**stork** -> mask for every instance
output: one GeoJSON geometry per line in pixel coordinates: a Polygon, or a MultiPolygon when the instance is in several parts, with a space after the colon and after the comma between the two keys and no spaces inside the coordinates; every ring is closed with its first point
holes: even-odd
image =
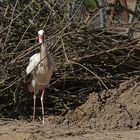
{"type": "Polygon", "coordinates": [[[48,51],[47,47],[45,43],[45,35],[44,30],[40,30],[38,31],[39,43],[41,44],[40,49],[40,53],[37,53],[30,57],[29,63],[26,69],[26,73],[28,74],[32,74],[32,78],[28,86],[28,91],[30,92],[34,92],[33,98],[34,100],[33,120],[33,122],[35,121],[35,117],[36,103],[36,93],[38,93],[42,88],[41,103],[42,108],[43,124],[44,122],[44,101],[45,89],[46,87],[49,83],[53,73],[55,65],[54,66],[54,61],[52,56],[48,51]]]}

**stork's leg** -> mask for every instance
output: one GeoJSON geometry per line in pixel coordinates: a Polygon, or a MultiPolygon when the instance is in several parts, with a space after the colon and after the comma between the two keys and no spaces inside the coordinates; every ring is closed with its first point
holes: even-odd
{"type": "Polygon", "coordinates": [[[42,91],[41,100],[42,112],[43,120],[43,124],[44,122],[44,100],[45,90],[45,86],[42,91]]]}
{"type": "Polygon", "coordinates": [[[34,101],[34,105],[33,118],[33,122],[35,122],[35,117],[36,105],[36,90],[34,86],[34,93],[33,97],[34,101]]]}

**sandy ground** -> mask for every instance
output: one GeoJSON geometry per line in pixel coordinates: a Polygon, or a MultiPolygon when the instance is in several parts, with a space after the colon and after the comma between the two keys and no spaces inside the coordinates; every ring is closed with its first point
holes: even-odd
{"type": "Polygon", "coordinates": [[[0,140],[45,140],[43,139],[48,140],[140,140],[140,130],[125,130],[121,131],[99,130],[92,129],[86,128],[81,128],[74,126],[58,125],[52,124],[51,122],[47,121],[46,120],[45,124],[41,124],[41,122],[37,122],[34,124],[30,122],[23,121],[19,121],[11,120],[10,121],[6,120],[1,120],[0,123],[0,140]]]}

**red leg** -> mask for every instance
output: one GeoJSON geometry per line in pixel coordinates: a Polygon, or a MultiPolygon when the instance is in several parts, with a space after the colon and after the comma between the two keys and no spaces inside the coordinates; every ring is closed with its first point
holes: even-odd
{"type": "Polygon", "coordinates": [[[41,101],[42,109],[43,122],[44,124],[44,100],[45,90],[45,86],[42,91],[41,101]]]}
{"type": "Polygon", "coordinates": [[[36,91],[34,86],[34,96],[33,97],[34,101],[34,105],[33,118],[33,122],[35,122],[35,116],[36,104],[36,91]]]}

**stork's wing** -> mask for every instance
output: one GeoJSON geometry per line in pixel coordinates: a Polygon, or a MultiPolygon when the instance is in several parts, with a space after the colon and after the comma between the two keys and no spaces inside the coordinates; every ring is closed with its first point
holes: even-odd
{"type": "Polygon", "coordinates": [[[40,53],[38,53],[34,54],[33,56],[31,56],[29,64],[26,69],[26,73],[29,74],[30,73],[36,68],[40,61],[40,53]]]}
{"type": "Polygon", "coordinates": [[[49,53],[48,56],[48,60],[49,64],[53,67],[53,71],[57,70],[56,69],[55,63],[52,55],[49,53]]]}

